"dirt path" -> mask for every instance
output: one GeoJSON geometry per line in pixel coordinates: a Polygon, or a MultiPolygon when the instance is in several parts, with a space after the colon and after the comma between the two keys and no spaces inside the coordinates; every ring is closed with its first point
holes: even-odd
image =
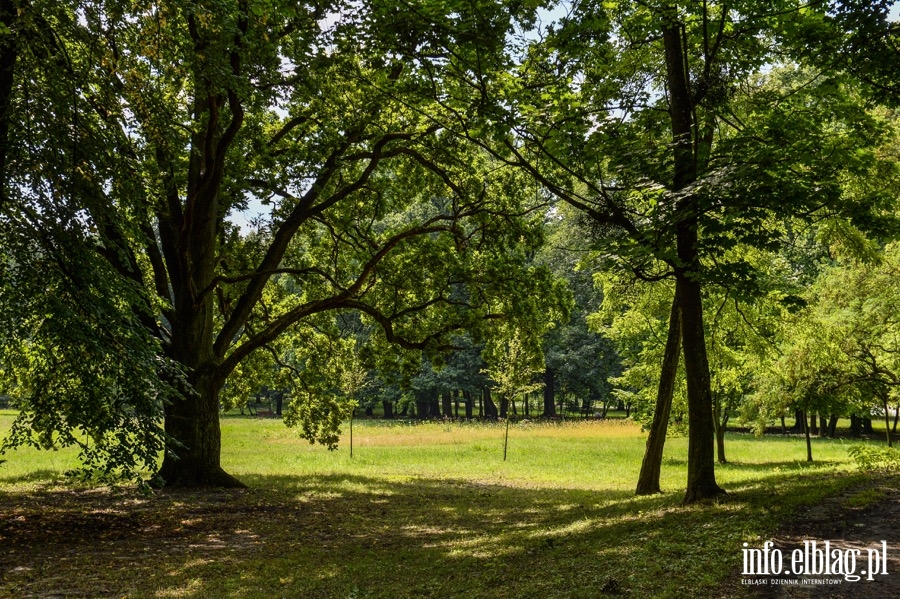
{"type": "Polygon", "coordinates": [[[802,599],[816,597],[859,599],[900,598],[900,481],[893,479],[883,479],[864,488],[857,488],[839,496],[830,498],[801,514],[771,538],[773,549],[779,549],[783,558],[783,569],[789,571],[792,566],[792,552],[800,548],[805,562],[814,541],[816,549],[824,549],[824,541],[829,541],[830,553],[840,550],[845,557],[855,556],[855,564],[848,558],[843,571],[851,570],[861,577],[859,581],[847,580],[843,574],[746,576],[739,573],[735,576],[733,591],[725,595],[731,597],[749,596],[764,599],[802,599]],[[869,550],[882,554],[882,540],[887,544],[887,575],[875,575],[871,581],[862,572],[869,569],[869,550]],[[857,558],[852,550],[859,550],[857,558]]]}

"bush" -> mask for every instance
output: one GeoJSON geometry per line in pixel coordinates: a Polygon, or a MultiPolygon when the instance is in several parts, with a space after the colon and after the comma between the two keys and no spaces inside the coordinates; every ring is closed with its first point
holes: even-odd
{"type": "Polygon", "coordinates": [[[868,472],[900,472],[900,451],[890,447],[877,447],[869,445],[859,445],[849,449],[848,453],[855,462],[861,471],[868,472]]]}

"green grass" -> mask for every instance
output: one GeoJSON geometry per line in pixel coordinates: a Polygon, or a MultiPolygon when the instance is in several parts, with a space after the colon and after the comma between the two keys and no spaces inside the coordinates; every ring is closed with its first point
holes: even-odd
{"type": "MultiPolygon", "coordinates": [[[[711,505],[680,507],[686,475],[686,438],[667,441],[662,483],[666,494],[637,498],[632,495],[646,437],[630,422],[581,421],[554,425],[531,423],[511,427],[508,462],[502,462],[502,425],[357,421],[354,425],[354,457],[350,459],[346,434],[337,452],[310,445],[276,420],[225,418],[223,424],[223,466],[251,486],[249,490],[205,493],[169,490],[147,498],[129,490],[75,488],[62,483],[61,473],[75,464],[72,452],[16,451],[0,469],[0,544],[9,549],[0,559],[0,597],[94,594],[122,597],[373,598],[432,597],[699,597],[724,593],[723,581],[740,566],[742,542],[760,543],[801,506],[813,504],[862,480],[847,457],[848,441],[814,439],[814,463],[806,464],[804,438],[727,435],[728,464],[717,467],[717,477],[729,496],[711,505]]],[[[873,497],[859,495],[847,508],[871,504],[873,497]]],[[[0,413],[0,427],[7,427],[12,415],[0,413]]]]}

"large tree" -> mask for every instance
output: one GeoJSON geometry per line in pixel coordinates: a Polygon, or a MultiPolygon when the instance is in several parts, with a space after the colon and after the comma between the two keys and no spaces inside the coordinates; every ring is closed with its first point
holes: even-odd
{"type": "MultiPolygon", "coordinates": [[[[95,449],[115,458],[143,447],[142,462],[125,468],[130,472],[150,467],[164,438],[166,452],[159,473],[168,485],[238,485],[220,466],[219,395],[230,374],[260,351],[279,356],[278,341],[291,336],[294,350],[330,330],[336,313],[354,310],[379,328],[382,340],[410,349],[439,349],[449,333],[507,315],[528,319],[548,311],[543,299],[552,286],[546,270],[524,267],[526,250],[540,241],[539,201],[519,174],[444,132],[430,116],[442,76],[480,61],[487,65],[508,31],[510,17],[503,4],[489,2],[461,5],[240,0],[54,1],[13,2],[20,17],[0,52],[18,51],[12,84],[0,70],[0,106],[9,135],[1,222],[11,253],[4,256],[6,305],[22,292],[36,298],[30,317],[3,332],[3,349],[14,362],[22,398],[19,431],[37,430],[48,443],[61,431],[66,441],[81,443],[78,429],[93,437],[95,449]],[[49,362],[55,373],[79,362],[87,373],[59,390],[42,373],[49,362]],[[238,230],[233,216],[248,209],[263,212],[252,235],[238,230]],[[136,414],[150,443],[135,441],[134,428],[119,425],[136,414]],[[41,312],[56,292],[71,310],[41,312]],[[92,325],[108,332],[106,353],[88,331],[92,325]],[[67,401],[96,383],[94,402],[67,401]],[[164,408],[164,431],[154,427],[164,408]],[[113,415],[98,421],[92,410],[113,415]]],[[[317,353],[296,362],[315,370],[317,353]]],[[[5,2],[0,17],[9,21],[5,2]]]]}
{"type": "MultiPolygon", "coordinates": [[[[739,256],[727,257],[728,250],[741,245],[769,249],[779,242],[781,229],[768,226],[794,216],[808,218],[827,211],[872,224],[884,208],[884,190],[854,197],[844,193],[843,182],[849,174],[873,169],[871,148],[880,133],[848,79],[842,76],[839,62],[799,69],[796,62],[811,55],[801,50],[800,39],[822,45],[825,32],[843,34],[842,21],[834,21],[827,3],[784,2],[577,2],[567,6],[564,16],[537,35],[526,36],[506,75],[481,79],[478,94],[498,97],[491,122],[474,132],[458,111],[460,133],[480,141],[500,158],[531,173],[552,194],[582,211],[594,226],[596,244],[615,266],[649,282],[671,277],[676,289],[669,348],[659,397],[669,392],[680,352],[684,359],[690,422],[686,502],[715,497],[722,492],[715,479],[710,375],[703,321],[703,286],[724,281],[749,293],[755,288],[753,268],[739,256]]],[[[885,35],[884,6],[843,3],[842,14],[880,17],[866,21],[869,33],[885,35]]]]}

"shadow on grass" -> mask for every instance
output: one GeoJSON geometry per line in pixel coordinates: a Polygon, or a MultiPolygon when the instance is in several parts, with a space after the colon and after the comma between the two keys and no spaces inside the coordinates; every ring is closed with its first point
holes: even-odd
{"type": "Polygon", "coordinates": [[[852,479],[790,472],[773,474],[768,464],[770,476],[761,482],[747,484],[715,504],[680,508],[681,492],[640,498],[623,491],[552,490],[481,484],[455,479],[414,479],[402,482],[357,475],[297,476],[244,476],[250,490],[202,492],[188,490],[166,491],[152,497],[97,492],[0,494],[0,596],[69,595],[149,597],[313,597],[318,599],[356,597],[464,597],[468,598],[649,596],[660,597],[702,596],[713,590],[741,559],[740,542],[769,532],[800,505],[811,504],[852,479]]]}
{"type": "MultiPolygon", "coordinates": [[[[718,462],[716,465],[717,470],[734,470],[754,472],[772,472],[777,469],[797,471],[818,470],[825,468],[843,465],[843,462],[835,460],[823,460],[811,462],[796,460],[791,461],[767,462],[752,462],[730,461],[723,464],[718,462]]],[[[663,463],[667,466],[677,466],[686,468],[688,461],[681,459],[666,458],[663,463]]]]}
{"type": "Polygon", "coordinates": [[[67,477],[62,472],[52,469],[41,469],[26,473],[17,475],[5,476],[1,468],[0,470],[0,485],[6,484],[13,485],[27,483],[45,483],[50,484],[65,481],[67,477]]]}

